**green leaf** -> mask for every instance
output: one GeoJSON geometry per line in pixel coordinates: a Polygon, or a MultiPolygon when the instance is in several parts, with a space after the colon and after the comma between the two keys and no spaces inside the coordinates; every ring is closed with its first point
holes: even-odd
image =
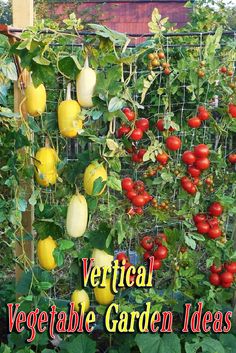
{"type": "Polygon", "coordinates": [[[83,334],[82,335],[78,335],[74,337],[73,335],[70,337],[68,341],[62,341],[60,344],[60,348],[65,350],[66,352],[71,353],[95,353],[96,351],[96,342],[91,339],[87,336],[83,334]]]}
{"type": "Polygon", "coordinates": [[[74,242],[70,240],[62,239],[61,241],[60,239],[59,245],[59,249],[62,250],[62,251],[71,249],[74,245],[74,242]]]}
{"type": "Polygon", "coordinates": [[[63,265],[64,261],[64,254],[60,249],[56,248],[53,252],[53,255],[56,262],[59,267],[63,265]]]}
{"type": "Polygon", "coordinates": [[[187,244],[191,249],[195,250],[196,248],[196,244],[195,240],[190,237],[186,236],[184,237],[185,239],[186,246],[187,244]]]}
{"type": "Polygon", "coordinates": [[[40,238],[41,239],[43,239],[49,236],[50,235],[56,238],[58,238],[62,237],[63,233],[63,231],[62,226],[50,219],[46,219],[44,220],[38,220],[34,222],[34,227],[40,238]]]}
{"type": "Polygon", "coordinates": [[[27,201],[24,199],[18,199],[18,207],[17,207],[19,211],[24,212],[26,211],[27,207],[27,201]]]}
{"type": "Polygon", "coordinates": [[[38,286],[40,289],[41,290],[45,291],[53,287],[54,284],[49,282],[39,282],[38,286]]]}
{"type": "Polygon", "coordinates": [[[92,195],[96,196],[97,195],[102,191],[104,186],[106,183],[106,181],[103,181],[102,177],[97,178],[95,181],[94,180],[92,195]]]}
{"type": "Polygon", "coordinates": [[[106,247],[106,241],[111,231],[111,229],[106,223],[102,222],[97,230],[94,230],[86,232],[84,236],[87,237],[91,246],[91,247],[106,251],[110,253],[111,254],[113,254],[113,243],[112,245],[111,243],[109,248],[106,247]]]}
{"type": "Polygon", "coordinates": [[[201,343],[201,345],[203,352],[212,353],[225,353],[224,347],[222,345],[218,340],[210,338],[211,337],[205,337],[201,343]]]}
{"type": "Polygon", "coordinates": [[[50,61],[44,57],[40,55],[35,57],[34,56],[33,61],[34,61],[38,64],[48,66],[46,65],[50,65],[50,61]]]}
{"type": "Polygon", "coordinates": [[[181,353],[181,351],[180,340],[176,334],[172,333],[167,335],[163,335],[162,339],[159,334],[152,334],[148,333],[146,334],[137,334],[135,338],[135,340],[141,353],[164,353],[168,352],[175,353],[181,353]]]}
{"type": "Polygon", "coordinates": [[[124,105],[124,101],[123,100],[118,98],[119,97],[113,97],[109,102],[108,107],[108,111],[110,112],[114,112],[118,110],[121,110],[124,105]]]}
{"type": "Polygon", "coordinates": [[[82,68],[78,61],[77,57],[73,55],[69,56],[67,56],[59,59],[57,63],[59,72],[68,79],[75,80],[79,72],[82,68]]]}
{"type": "Polygon", "coordinates": [[[13,81],[17,81],[18,76],[17,75],[16,67],[14,63],[10,62],[11,63],[3,64],[1,65],[1,69],[3,73],[6,77],[8,79],[13,81]]]}
{"type": "Polygon", "coordinates": [[[111,189],[115,190],[120,191],[122,190],[121,183],[121,179],[120,181],[117,177],[110,175],[108,178],[107,183],[107,187],[108,185],[111,189]]]}
{"type": "Polygon", "coordinates": [[[236,345],[236,336],[228,333],[227,335],[225,334],[221,334],[220,337],[220,341],[223,346],[225,350],[225,353],[234,353],[234,352],[236,345]]]}
{"type": "Polygon", "coordinates": [[[2,343],[1,344],[0,349],[0,353],[11,353],[11,351],[10,347],[9,347],[6,345],[2,343]]]}
{"type": "Polygon", "coordinates": [[[112,30],[105,26],[96,24],[88,24],[88,26],[92,28],[98,36],[100,36],[104,38],[108,38],[115,44],[120,45],[128,43],[126,44],[128,44],[130,40],[129,39],[125,34],[112,30]]]}

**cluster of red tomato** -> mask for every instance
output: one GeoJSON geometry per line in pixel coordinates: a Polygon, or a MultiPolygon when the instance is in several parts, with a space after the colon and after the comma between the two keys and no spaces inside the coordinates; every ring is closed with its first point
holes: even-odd
{"type": "Polygon", "coordinates": [[[182,156],[182,160],[188,167],[187,171],[189,175],[194,179],[192,181],[189,177],[185,176],[181,178],[181,185],[184,190],[190,194],[194,195],[197,191],[196,184],[197,186],[200,180],[199,177],[201,174],[201,172],[209,168],[210,166],[210,161],[208,158],[210,152],[208,146],[204,144],[200,144],[196,146],[195,146],[193,151],[185,151],[182,156]]]}
{"type": "Polygon", "coordinates": [[[201,126],[202,122],[203,121],[208,120],[210,118],[210,114],[209,113],[204,106],[199,106],[198,108],[198,112],[197,116],[193,117],[188,120],[188,123],[189,127],[194,128],[199,128],[201,126]]]}
{"type": "Polygon", "coordinates": [[[235,105],[231,103],[228,105],[228,111],[232,118],[236,118],[236,105],[235,105]]]}
{"type": "Polygon", "coordinates": [[[131,178],[127,177],[122,179],[121,186],[122,184],[122,190],[126,192],[125,193],[126,197],[131,201],[132,205],[132,207],[127,211],[128,215],[132,216],[136,214],[141,215],[143,214],[143,207],[152,200],[153,197],[145,190],[145,186],[143,182],[139,180],[138,180],[134,182],[131,178]]]}
{"type": "MultiPolygon", "coordinates": [[[[130,139],[134,141],[138,141],[142,139],[143,138],[143,134],[149,129],[149,120],[145,118],[140,118],[135,121],[135,128],[134,128],[129,136],[130,139]]],[[[136,115],[134,111],[127,107],[126,107],[122,109],[122,111],[125,115],[128,121],[132,122],[136,119],[136,115]]],[[[131,129],[131,127],[125,124],[122,124],[120,128],[118,129],[117,134],[118,138],[120,138],[124,135],[126,135],[130,133],[131,129]]]]}
{"type": "Polygon", "coordinates": [[[214,263],[210,268],[211,273],[209,277],[209,281],[212,285],[217,286],[221,286],[224,288],[228,288],[232,286],[234,280],[234,276],[236,272],[236,262],[229,262],[231,263],[226,263],[217,267],[214,263]]]}
{"type": "Polygon", "coordinates": [[[231,77],[232,75],[233,77],[233,70],[229,69],[225,66],[222,66],[219,71],[224,74],[228,74],[226,75],[231,77]]]}
{"type": "Polygon", "coordinates": [[[166,259],[168,255],[168,251],[167,247],[162,244],[164,243],[162,242],[167,243],[167,238],[166,234],[162,233],[158,233],[156,237],[154,239],[152,236],[148,236],[148,235],[144,236],[140,242],[140,244],[145,251],[144,255],[143,256],[145,261],[148,261],[151,256],[154,256],[154,264],[153,269],[156,270],[160,269],[162,265],[162,260],[166,259]]]}
{"type": "Polygon", "coordinates": [[[203,213],[199,213],[193,216],[193,219],[197,229],[198,233],[207,235],[210,239],[214,239],[219,238],[222,234],[222,232],[219,226],[219,221],[217,217],[221,216],[223,212],[223,206],[218,202],[214,202],[209,206],[208,210],[208,214],[203,213]]]}

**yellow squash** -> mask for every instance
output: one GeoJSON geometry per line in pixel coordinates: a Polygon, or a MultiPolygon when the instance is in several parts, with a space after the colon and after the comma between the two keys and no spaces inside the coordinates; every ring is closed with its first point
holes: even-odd
{"type": "Polygon", "coordinates": [[[66,100],[61,102],[59,105],[58,110],[58,122],[59,128],[61,135],[65,137],[72,138],[76,136],[82,128],[83,127],[83,123],[82,119],[78,118],[81,111],[80,106],[76,100],[72,100],[71,97],[71,84],[69,83],[67,87],[67,93],[66,100]]]}
{"type": "Polygon", "coordinates": [[[88,58],[86,58],[84,66],[80,73],[77,75],[76,83],[77,99],[80,105],[81,106],[85,108],[89,108],[93,106],[92,98],[94,91],[96,83],[96,73],[93,69],[89,67],[88,60],[88,58]]]}
{"type": "Polygon", "coordinates": [[[103,250],[95,249],[93,249],[92,256],[90,257],[94,258],[94,265],[100,267],[108,266],[112,266],[112,263],[114,259],[114,256],[112,255],[110,255],[103,250]]]}
{"type": "Polygon", "coordinates": [[[57,171],[57,164],[59,161],[58,155],[54,149],[50,147],[41,147],[37,152],[34,159],[35,173],[36,180],[40,186],[48,187],[50,185],[54,185],[56,182],[58,176],[57,171]]]}
{"type": "Polygon", "coordinates": [[[74,290],[71,297],[71,302],[73,302],[75,307],[75,310],[78,311],[80,310],[80,303],[84,303],[85,308],[85,312],[87,312],[90,306],[90,300],[88,295],[85,290],[74,290]]]}
{"type": "Polygon", "coordinates": [[[46,107],[46,92],[45,87],[42,83],[37,87],[35,87],[32,83],[27,86],[27,87],[25,91],[26,103],[26,109],[29,115],[36,117],[40,115],[45,111],[46,107]]]}
{"type": "Polygon", "coordinates": [[[40,266],[44,269],[49,271],[54,269],[57,265],[53,256],[53,251],[57,248],[57,244],[55,240],[50,236],[48,236],[48,237],[42,240],[39,240],[37,244],[37,254],[40,266]]]}
{"type": "Polygon", "coordinates": [[[96,179],[101,178],[103,182],[107,180],[107,174],[106,170],[103,166],[103,165],[96,162],[92,162],[86,169],[84,175],[83,185],[84,185],[85,192],[89,195],[97,196],[102,194],[104,191],[106,186],[104,185],[103,189],[98,193],[94,194],[93,193],[94,181],[95,183],[96,179]]]}
{"type": "Polygon", "coordinates": [[[74,194],[70,200],[67,212],[66,225],[67,232],[70,236],[75,238],[80,237],[84,234],[85,231],[87,226],[88,216],[88,208],[86,200],[84,196],[79,193],[75,194],[75,196],[74,194]]]}
{"type": "Polygon", "coordinates": [[[104,288],[96,287],[94,289],[94,293],[96,301],[101,305],[109,305],[114,299],[114,295],[111,290],[111,279],[107,277],[105,286],[104,288]]]}

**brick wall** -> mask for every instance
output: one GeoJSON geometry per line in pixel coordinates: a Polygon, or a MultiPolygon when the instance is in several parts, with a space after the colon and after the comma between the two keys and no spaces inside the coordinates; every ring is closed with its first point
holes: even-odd
{"type": "MultiPolygon", "coordinates": [[[[156,7],[158,8],[163,17],[169,17],[170,22],[176,23],[178,27],[183,26],[188,20],[189,9],[184,7],[185,2],[179,0],[175,1],[157,1],[147,2],[127,1],[125,2],[109,1],[109,4],[102,4],[99,13],[100,19],[102,19],[104,24],[113,29],[122,32],[139,34],[148,33],[148,23],[150,20],[152,11],[156,7]]],[[[80,16],[81,11],[89,8],[96,17],[95,5],[98,3],[93,1],[89,2],[85,4],[77,5],[77,15],[80,16]]],[[[65,8],[61,2],[59,3],[55,3],[53,7],[56,14],[63,18],[65,12],[65,8]]],[[[66,4],[67,10],[70,8],[71,4],[66,4]]]]}

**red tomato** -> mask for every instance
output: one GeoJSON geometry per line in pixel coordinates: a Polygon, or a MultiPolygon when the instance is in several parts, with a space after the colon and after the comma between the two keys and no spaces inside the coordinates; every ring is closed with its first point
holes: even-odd
{"type": "Polygon", "coordinates": [[[128,134],[130,131],[131,130],[130,127],[126,126],[127,125],[123,125],[118,129],[117,133],[117,137],[120,138],[124,135],[128,134]]]}
{"type": "Polygon", "coordinates": [[[182,156],[182,160],[185,164],[190,165],[194,164],[194,163],[196,160],[196,158],[193,152],[189,151],[185,151],[182,156]]]}
{"type": "Polygon", "coordinates": [[[224,288],[230,288],[232,286],[232,282],[221,282],[221,286],[224,288]]]}
{"type": "Polygon", "coordinates": [[[170,150],[175,151],[180,149],[182,144],[182,143],[179,137],[175,136],[169,136],[166,140],[166,147],[170,150]]]}
{"type": "Polygon", "coordinates": [[[227,72],[227,68],[224,66],[222,66],[219,71],[222,73],[226,73],[227,72]]]}
{"type": "Polygon", "coordinates": [[[139,157],[138,153],[133,153],[132,156],[132,161],[136,163],[141,163],[142,162],[142,158],[139,157]]]}
{"type": "Polygon", "coordinates": [[[167,153],[165,152],[161,153],[159,153],[156,157],[156,159],[159,163],[163,165],[167,164],[169,157],[167,153]]]}
{"type": "Polygon", "coordinates": [[[198,185],[200,180],[198,177],[194,177],[193,185],[194,183],[194,185],[198,185]]]}
{"type": "Polygon", "coordinates": [[[139,215],[143,215],[143,209],[140,207],[136,207],[138,208],[134,208],[135,213],[139,215]]]}
{"type": "Polygon", "coordinates": [[[199,106],[198,109],[198,113],[203,112],[201,111],[206,111],[206,108],[203,106],[199,106]]]}
{"type": "Polygon", "coordinates": [[[134,182],[133,186],[134,190],[140,193],[145,191],[145,187],[144,183],[140,180],[138,180],[134,182]]]}
{"type": "Polygon", "coordinates": [[[236,262],[229,262],[231,263],[226,263],[225,265],[225,269],[229,272],[234,273],[232,274],[236,273],[236,262]]]}
{"type": "Polygon", "coordinates": [[[143,207],[145,204],[145,198],[141,195],[137,195],[138,196],[134,196],[132,199],[132,204],[137,207],[143,207]]]}
{"type": "Polygon", "coordinates": [[[168,250],[167,247],[166,247],[162,245],[160,245],[154,253],[154,257],[157,259],[161,260],[167,258],[168,254],[168,250]]]}
{"type": "Polygon", "coordinates": [[[210,227],[219,226],[219,222],[217,218],[213,217],[215,218],[212,218],[208,219],[208,224],[209,222],[210,227]]]}
{"type": "Polygon", "coordinates": [[[141,195],[144,197],[145,201],[145,204],[149,202],[150,200],[151,202],[152,197],[148,192],[144,191],[144,193],[143,191],[141,195]]]}
{"type": "Polygon", "coordinates": [[[156,123],[156,126],[159,131],[164,131],[165,130],[164,125],[164,120],[163,119],[159,119],[156,123]]]}
{"type": "Polygon", "coordinates": [[[221,265],[218,267],[217,268],[215,264],[214,264],[210,267],[210,271],[213,273],[220,273],[222,270],[222,265],[221,265]]]}
{"type": "Polygon", "coordinates": [[[143,160],[143,157],[147,150],[145,149],[140,149],[138,152],[138,157],[143,160]]]}
{"type": "Polygon", "coordinates": [[[155,239],[155,241],[154,239],[156,245],[162,245],[163,242],[166,242],[167,244],[167,235],[164,233],[158,233],[155,239]]]}
{"type": "Polygon", "coordinates": [[[123,112],[126,116],[129,121],[133,121],[135,118],[135,112],[130,109],[131,108],[126,107],[122,109],[123,112]]]}
{"type": "Polygon", "coordinates": [[[151,236],[144,236],[140,242],[140,244],[144,249],[148,251],[152,250],[154,245],[153,240],[151,236]]]}
{"type": "Polygon", "coordinates": [[[144,261],[148,261],[150,257],[151,256],[152,256],[150,252],[146,251],[143,256],[144,260],[144,261]]]}
{"type": "Polygon", "coordinates": [[[204,144],[200,144],[194,147],[194,153],[197,158],[199,158],[208,157],[208,156],[210,152],[208,146],[204,144]]]}
{"type": "Polygon", "coordinates": [[[211,216],[219,217],[223,212],[223,206],[218,202],[214,202],[209,206],[208,211],[211,216]]]}
{"type": "Polygon", "coordinates": [[[159,270],[161,268],[162,264],[161,260],[160,260],[156,258],[154,260],[153,266],[153,270],[159,270]]]}
{"type": "Polygon", "coordinates": [[[183,177],[181,180],[181,184],[184,190],[189,193],[191,194],[195,194],[197,190],[195,186],[187,177],[183,177]]]}
{"type": "Polygon", "coordinates": [[[201,125],[201,119],[200,121],[199,117],[193,117],[189,119],[188,122],[188,126],[192,128],[199,128],[201,125]]]}
{"type": "Polygon", "coordinates": [[[136,127],[140,129],[144,132],[148,130],[149,128],[149,120],[145,118],[140,118],[142,119],[136,120],[135,125],[136,127]]]}
{"type": "Polygon", "coordinates": [[[133,189],[133,180],[131,178],[127,177],[125,178],[123,178],[121,183],[123,191],[124,190],[129,191],[133,189]]]}
{"type": "Polygon", "coordinates": [[[233,274],[231,272],[227,271],[223,272],[220,276],[221,282],[228,283],[230,282],[231,283],[233,282],[234,278],[233,274]]]}
{"type": "Polygon", "coordinates": [[[193,166],[189,166],[188,169],[188,173],[193,177],[199,177],[201,173],[201,171],[195,167],[193,166]]]}
{"type": "Polygon", "coordinates": [[[209,224],[205,221],[200,221],[202,222],[198,222],[196,225],[198,233],[203,234],[204,234],[208,233],[210,228],[209,224]]]}
{"type": "Polygon", "coordinates": [[[136,195],[137,197],[137,192],[133,190],[131,190],[127,192],[126,195],[127,198],[132,201],[132,200],[136,195]]]}
{"type": "Polygon", "coordinates": [[[204,157],[200,158],[198,158],[195,163],[195,167],[200,170],[205,170],[209,168],[210,166],[210,160],[208,158],[204,157]]]}
{"type": "Polygon", "coordinates": [[[164,74],[167,75],[168,75],[172,72],[171,71],[169,68],[165,68],[164,70],[164,74]]]}
{"type": "Polygon", "coordinates": [[[229,104],[228,107],[229,114],[234,118],[236,118],[236,105],[232,104],[229,104]]]}
{"type": "Polygon", "coordinates": [[[198,117],[200,120],[201,121],[208,120],[210,116],[209,112],[205,110],[203,110],[198,113],[198,117]]]}
{"type": "Polygon", "coordinates": [[[235,164],[236,162],[236,153],[233,153],[228,156],[228,161],[233,164],[235,164]]]}
{"type": "Polygon", "coordinates": [[[217,273],[211,273],[209,277],[209,281],[212,285],[217,286],[219,286],[221,282],[220,277],[217,273]]]}
{"type": "Polygon", "coordinates": [[[197,223],[206,221],[207,218],[206,215],[207,214],[199,213],[195,215],[194,214],[193,219],[194,223],[197,224],[197,223]]]}
{"type": "Polygon", "coordinates": [[[122,262],[124,259],[126,263],[128,260],[129,260],[127,255],[125,254],[127,253],[121,252],[117,254],[116,259],[120,262],[122,262]]]}
{"type": "Polygon", "coordinates": [[[130,136],[131,139],[135,141],[141,140],[143,136],[143,131],[139,128],[135,128],[132,132],[130,136]]]}
{"type": "Polygon", "coordinates": [[[219,238],[222,234],[222,233],[221,229],[217,226],[214,226],[210,228],[208,232],[208,236],[210,239],[214,239],[219,238]]]}

